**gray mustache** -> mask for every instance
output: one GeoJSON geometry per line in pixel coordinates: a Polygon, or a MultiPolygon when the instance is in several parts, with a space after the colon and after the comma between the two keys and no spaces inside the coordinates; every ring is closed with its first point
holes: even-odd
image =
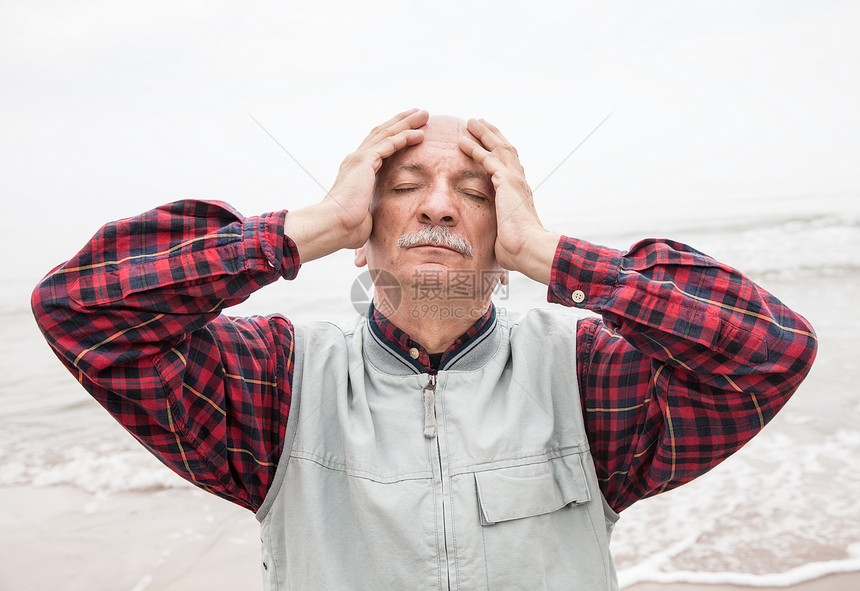
{"type": "Polygon", "coordinates": [[[469,241],[464,238],[451,232],[449,226],[437,226],[426,226],[421,230],[417,232],[405,233],[398,239],[397,245],[402,248],[409,248],[422,245],[427,245],[442,246],[450,248],[468,258],[473,257],[473,248],[469,241]]]}

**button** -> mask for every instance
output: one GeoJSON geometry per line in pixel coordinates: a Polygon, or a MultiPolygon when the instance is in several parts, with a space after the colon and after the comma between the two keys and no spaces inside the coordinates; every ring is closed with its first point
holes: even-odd
{"type": "Polygon", "coordinates": [[[419,349],[412,347],[409,352],[410,356],[414,359],[417,359],[419,356],[419,349]]]}
{"type": "Polygon", "coordinates": [[[574,303],[579,304],[583,302],[586,298],[585,293],[581,290],[575,290],[572,294],[572,299],[574,303]]]}

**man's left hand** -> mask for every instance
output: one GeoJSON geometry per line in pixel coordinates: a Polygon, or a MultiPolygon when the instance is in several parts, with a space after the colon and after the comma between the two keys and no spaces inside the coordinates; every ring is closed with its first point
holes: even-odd
{"type": "Polygon", "coordinates": [[[495,191],[495,205],[497,220],[497,235],[495,245],[495,255],[498,262],[504,269],[518,271],[537,281],[548,284],[554,255],[560,236],[544,228],[537,214],[531,190],[525,178],[525,174],[516,150],[496,127],[482,119],[470,119],[466,126],[472,137],[460,137],[459,146],[462,151],[476,161],[490,174],[495,191]]]}

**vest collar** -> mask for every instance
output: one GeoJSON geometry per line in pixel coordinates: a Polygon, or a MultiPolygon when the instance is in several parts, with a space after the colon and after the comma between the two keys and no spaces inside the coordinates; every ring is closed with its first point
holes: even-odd
{"type": "MultiPolygon", "coordinates": [[[[366,359],[383,371],[397,375],[404,375],[437,372],[431,367],[429,354],[426,349],[394,324],[373,306],[372,301],[364,323],[365,335],[363,347],[366,359]]],[[[505,321],[503,309],[499,315],[493,303],[487,311],[443,353],[438,370],[455,369],[469,371],[483,366],[497,350],[500,342],[500,331],[496,330],[500,321],[505,321]]]]}

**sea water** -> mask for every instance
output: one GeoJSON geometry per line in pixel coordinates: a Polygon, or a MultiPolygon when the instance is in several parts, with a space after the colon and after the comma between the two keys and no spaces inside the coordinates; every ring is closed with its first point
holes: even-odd
{"type": "MultiPolygon", "coordinates": [[[[730,582],[757,585],[780,585],[833,572],[860,570],[860,399],[858,294],[860,290],[860,210],[856,196],[840,196],[825,200],[813,198],[771,199],[746,208],[736,203],[722,215],[695,216],[655,210],[621,223],[609,215],[583,224],[581,219],[553,217],[560,226],[578,228],[588,239],[622,249],[648,234],[652,227],[742,270],[811,321],[820,338],[819,357],[807,381],[776,419],[747,446],[701,479],[675,490],[640,502],[624,512],[614,532],[612,547],[622,586],[641,581],[730,582]]],[[[36,330],[28,305],[29,284],[13,275],[5,287],[0,313],[3,329],[0,356],[0,485],[50,486],[71,485],[89,491],[119,495],[131,491],[155,491],[186,486],[113,422],[58,363],[36,330]]],[[[248,302],[229,311],[234,314],[283,312],[296,321],[323,318],[345,324],[356,314],[348,295],[361,270],[353,268],[346,252],[304,267],[295,283],[281,282],[254,295],[248,302]]],[[[497,305],[517,310],[546,305],[545,288],[513,275],[508,290],[497,295],[497,305]]]]}

